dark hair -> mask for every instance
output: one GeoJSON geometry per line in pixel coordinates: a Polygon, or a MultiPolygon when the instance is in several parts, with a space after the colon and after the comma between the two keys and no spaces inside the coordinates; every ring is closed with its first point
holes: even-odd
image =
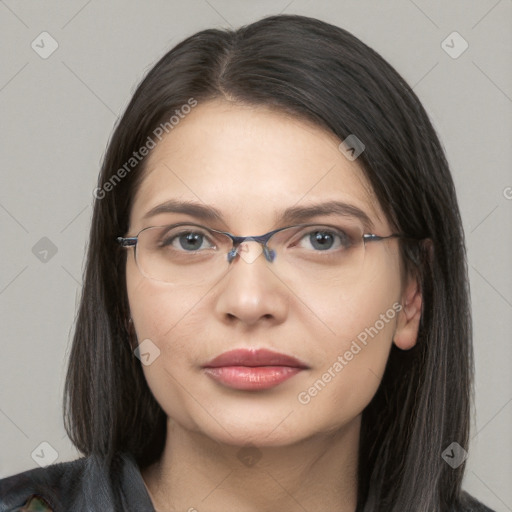
{"type": "Polygon", "coordinates": [[[199,103],[216,98],[267,107],[313,122],[338,136],[341,141],[353,133],[366,145],[358,160],[394,230],[430,241],[429,245],[400,241],[400,256],[405,269],[418,278],[424,299],[417,345],[407,352],[393,346],[381,385],[363,414],[360,444],[358,510],[395,512],[444,510],[462,500],[461,483],[465,464],[453,470],[440,455],[454,441],[467,449],[473,372],[471,320],[464,237],[454,186],[441,144],[417,96],[393,68],[373,50],[345,30],[315,19],[293,15],[272,16],[235,30],[204,30],[186,39],[162,57],[142,81],[118,123],[106,151],[96,194],[83,288],[65,385],[64,412],[66,429],[73,443],[84,455],[97,454],[110,460],[117,451],[130,451],[142,467],[160,458],[165,439],[166,416],[150,391],[138,360],[133,353],[134,333],[129,322],[125,269],[125,252],[116,243],[117,236],[126,234],[131,204],[144,169],[145,158],[128,170],[125,165],[139,148],[144,146],[157,128],[192,98],[199,103]]]}

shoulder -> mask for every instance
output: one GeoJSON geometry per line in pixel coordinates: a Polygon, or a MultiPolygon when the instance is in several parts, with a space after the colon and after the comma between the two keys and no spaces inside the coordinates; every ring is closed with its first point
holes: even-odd
{"type": "Polygon", "coordinates": [[[137,464],[133,456],[127,452],[117,453],[108,463],[104,458],[92,455],[72,461],[53,464],[43,468],[36,468],[16,474],[0,480],[0,512],[67,512],[90,511],[136,510],[140,512],[155,512],[137,464]]]}
{"type": "Polygon", "coordinates": [[[460,504],[458,508],[453,508],[453,512],[495,512],[486,506],[466,492],[463,492],[461,497],[460,504]]]}
{"type": "Polygon", "coordinates": [[[88,460],[84,457],[77,460],[53,464],[44,468],[35,468],[4,478],[0,480],[0,512],[29,511],[38,511],[53,510],[60,510],[63,505],[63,495],[68,496],[79,488],[88,460]]]}

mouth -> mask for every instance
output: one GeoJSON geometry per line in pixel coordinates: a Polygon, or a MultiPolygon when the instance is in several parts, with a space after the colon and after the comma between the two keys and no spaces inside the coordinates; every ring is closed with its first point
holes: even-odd
{"type": "Polygon", "coordinates": [[[300,372],[309,368],[306,364],[293,357],[264,349],[255,350],[237,349],[222,354],[203,366],[204,372],[214,380],[232,389],[245,390],[262,390],[272,388],[289,379],[300,372]]]}

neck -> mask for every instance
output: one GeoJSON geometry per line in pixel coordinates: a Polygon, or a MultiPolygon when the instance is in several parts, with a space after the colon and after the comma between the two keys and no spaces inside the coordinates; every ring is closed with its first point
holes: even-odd
{"type": "Polygon", "coordinates": [[[230,510],[241,512],[287,511],[330,512],[355,512],[357,502],[357,470],[360,418],[334,433],[319,434],[291,445],[275,447],[244,447],[221,444],[199,433],[187,430],[168,419],[166,444],[161,459],[141,472],[156,510],[168,512],[174,511],[223,512],[230,510]]]}

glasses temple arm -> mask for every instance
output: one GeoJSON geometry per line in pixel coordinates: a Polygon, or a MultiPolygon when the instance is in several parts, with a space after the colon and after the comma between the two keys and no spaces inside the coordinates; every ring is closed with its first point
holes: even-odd
{"type": "Polygon", "coordinates": [[[138,241],[138,237],[117,237],[116,240],[122,247],[129,247],[134,246],[136,245],[138,241]]]}

